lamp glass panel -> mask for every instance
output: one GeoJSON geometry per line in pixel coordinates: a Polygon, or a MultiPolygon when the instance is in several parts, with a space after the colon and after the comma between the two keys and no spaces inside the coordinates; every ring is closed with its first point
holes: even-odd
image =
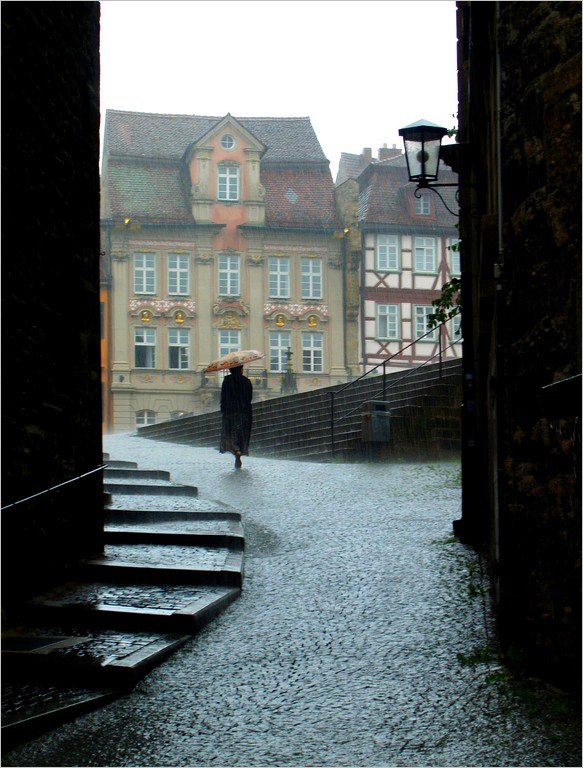
{"type": "Polygon", "coordinates": [[[441,138],[432,140],[420,141],[405,140],[405,145],[406,155],[410,179],[413,180],[436,180],[438,175],[438,168],[441,138]]]}

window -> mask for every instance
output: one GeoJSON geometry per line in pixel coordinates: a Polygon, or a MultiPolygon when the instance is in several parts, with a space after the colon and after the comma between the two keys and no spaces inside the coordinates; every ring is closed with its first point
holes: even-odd
{"type": "Polygon", "coordinates": [[[239,256],[237,255],[223,253],[219,254],[218,271],[219,295],[224,296],[232,296],[239,295],[240,290],[239,269],[239,256]]]}
{"type": "Polygon", "coordinates": [[[189,368],[189,334],[187,329],[171,329],[168,330],[168,369],[179,369],[183,370],[189,368]]]}
{"type": "Polygon", "coordinates": [[[134,333],[135,368],[155,368],[155,362],[156,330],[151,328],[135,328],[134,333]]]}
{"type": "Polygon", "coordinates": [[[154,411],[148,410],[144,410],[136,412],[135,419],[136,427],[146,426],[156,423],[156,415],[154,411]]]}
{"type": "Polygon", "coordinates": [[[321,373],[323,370],[323,338],[321,333],[302,333],[302,372],[321,373]]]}
{"type": "MultiPolygon", "coordinates": [[[[435,313],[435,308],[431,305],[418,305],[414,307],[414,315],[415,329],[414,327],[415,338],[419,338],[429,330],[428,319],[428,315],[435,313]]],[[[423,341],[436,341],[438,329],[437,328],[433,328],[432,332],[423,337],[423,341]]]]}
{"type": "Polygon", "coordinates": [[[289,298],[289,273],[290,271],[289,258],[285,257],[269,257],[268,263],[269,297],[274,298],[289,298]]]}
{"type": "Polygon", "coordinates": [[[239,171],[238,167],[220,165],[218,168],[217,191],[217,196],[219,200],[228,201],[238,201],[239,197],[239,171]]]}
{"type": "Polygon", "coordinates": [[[461,275],[461,267],[459,246],[460,240],[457,238],[450,238],[449,243],[449,251],[450,273],[453,275],[461,275]]]}
{"type": "Polygon", "coordinates": [[[168,256],[168,293],[185,295],[189,293],[189,255],[169,253],[168,256]]]}
{"type": "Polygon", "coordinates": [[[322,299],[322,260],[320,259],[303,257],[301,260],[301,295],[302,299],[322,299]]]}
{"type": "Polygon", "coordinates": [[[414,237],[414,269],[418,272],[430,272],[435,273],[436,269],[436,253],[435,238],[431,237],[414,237]]]}
{"type": "Polygon", "coordinates": [[[415,197],[415,215],[430,215],[430,204],[429,195],[423,194],[419,197],[415,197]]]}
{"type": "Polygon", "coordinates": [[[226,133],[221,137],[220,142],[222,148],[228,150],[232,149],[235,145],[235,141],[234,137],[230,134],[226,133]]]}
{"type": "Polygon", "coordinates": [[[289,332],[271,332],[269,340],[269,370],[272,372],[285,372],[287,361],[287,352],[290,347],[291,340],[289,332]]]}
{"type": "Polygon", "coordinates": [[[376,242],[376,269],[379,271],[398,271],[400,266],[399,261],[399,237],[395,235],[378,235],[376,242]]]}
{"type": "Polygon", "coordinates": [[[462,333],[461,319],[461,314],[457,314],[452,318],[451,323],[451,333],[453,341],[460,341],[462,333]]]}
{"type": "Polygon", "coordinates": [[[155,254],[151,253],[134,253],[134,293],[151,294],[155,293],[155,254]]]}
{"type": "Polygon", "coordinates": [[[383,339],[400,339],[400,304],[377,304],[377,337],[383,339]]]}
{"type": "Polygon", "coordinates": [[[219,337],[218,335],[219,346],[218,355],[219,357],[233,351],[237,351],[241,349],[240,342],[240,331],[228,329],[230,330],[219,330],[219,337]]]}

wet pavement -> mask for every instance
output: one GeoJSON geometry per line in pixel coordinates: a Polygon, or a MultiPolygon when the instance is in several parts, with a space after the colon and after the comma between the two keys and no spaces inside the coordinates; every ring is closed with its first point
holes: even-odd
{"type": "MultiPolygon", "coordinates": [[[[245,532],[245,580],[241,597],[124,696],[3,755],[7,766],[581,766],[580,717],[567,697],[534,680],[514,681],[498,663],[486,567],[480,556],[452,537],[452,521],[460,516],[459,463],[321,464],[245,457],[242,471],[234,471],[231,458],[212,450],[160,443],[126,435],[105,437],[104,448],[113,458],[139,462],[139,468],[170,471],[173,481],[199,487],[198,504],[226,504],[242,513],[245,532]]],[[[178,497],[159,502],[180,507],[184,500],[178,497]]]]}

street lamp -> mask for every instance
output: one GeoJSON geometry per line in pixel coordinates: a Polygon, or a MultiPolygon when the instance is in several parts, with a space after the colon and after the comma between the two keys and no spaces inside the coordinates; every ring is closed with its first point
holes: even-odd
{"type": "Polygon", "coordinates": [[[449,132],[446,128],[435,124],[429,121],[421,119],[399,130],[399,135],[403,137],[409,180],[418,184],[414,195],[419,198],[421,189],[432,189],[438,195],[446,207],[454,215],[458,215],[448,207],[440,194],[433,188],[438,187],[458,187],[458,183],[438,183],[439,163],[443,158],[447,165],[457,165],[456,158],[458,145],[442,147],[442,139],[449,132]],[[447,148],[447,157],[444,156],[447,148]]]}

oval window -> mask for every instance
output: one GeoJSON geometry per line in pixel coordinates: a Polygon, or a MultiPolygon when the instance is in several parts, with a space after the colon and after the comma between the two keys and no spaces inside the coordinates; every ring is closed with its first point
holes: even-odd
{"type": "Polygon", "coordinates": [[[227,150],[231,149],[235,146],[235,142],[234,137],[230,134],[224,134],[221,138],[220,142],[222,147],[227,150]]]}

